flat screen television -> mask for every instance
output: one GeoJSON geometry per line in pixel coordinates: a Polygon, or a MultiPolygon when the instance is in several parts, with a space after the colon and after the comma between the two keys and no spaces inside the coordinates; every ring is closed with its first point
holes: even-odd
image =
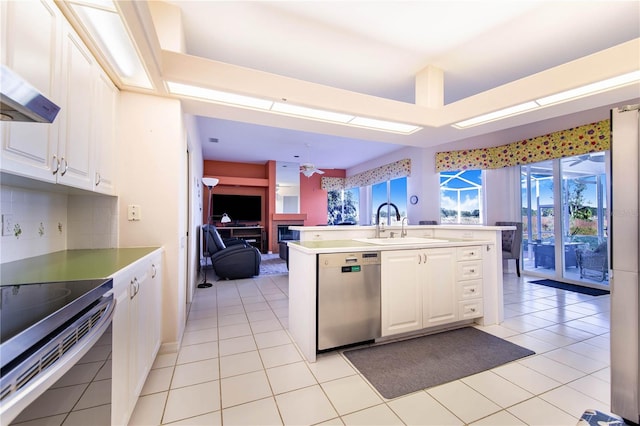
{"type": "Polygon", "coordinates": [[[214,221],[219,221],[224,213],[228,215],[233,223],[238,222],[260,222],[262,219],[262,197],[258,195],[240,195],[218,194],[212,194],[211,214],[214,221]]]}

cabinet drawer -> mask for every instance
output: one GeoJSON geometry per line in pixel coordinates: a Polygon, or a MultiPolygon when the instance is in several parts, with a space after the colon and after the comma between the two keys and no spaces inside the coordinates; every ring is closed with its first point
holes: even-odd
{"type": "Polygon", "coordinates": [[[466,261],[462,262],[457,262],[457,275],[456,277],[458,281],[465,280],[478,279],[482,278],[482,265],[481,261],[466,261]]]}
{"type": "Polygon", "coordinates": [[[457,260],[462,261],[470,260],[481,259],[481,246],[471,246],[467,247],[457,247],[457,260]]]}
{"type": "Polygon", "coordinates": [[[458,300],[462,301],[482,297],[482,280],[478,279],[474,280],[463,281],[458,284],[458,300]]]}
{"type": "Polygon", "coordinates": [[[462,320],[476,318],[483,316],[483,302],[481,298],[477,300],[471,300],[467,301],[459,302],[459,319],[462,320]]]}

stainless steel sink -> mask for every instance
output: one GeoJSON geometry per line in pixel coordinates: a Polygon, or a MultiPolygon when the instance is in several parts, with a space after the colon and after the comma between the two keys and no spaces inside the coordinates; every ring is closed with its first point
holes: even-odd
{"type": "Polygon", "coordinates": [[[439,243],[443,242],[447,242],[447,240],[439,239],[428,238],[418,237],[405,237],[403,238],[354,238],[355,241],[368,243],[372,244],[383,245],[405,245],[428,244],[439,243]]]}

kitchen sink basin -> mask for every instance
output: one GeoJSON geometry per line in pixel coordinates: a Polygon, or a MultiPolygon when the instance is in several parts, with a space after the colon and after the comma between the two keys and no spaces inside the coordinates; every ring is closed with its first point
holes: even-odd
{"type": "Polygon", "coordinates": [[[354,239],[355,241],[368,243],[380,245],[404,245],[427,244],[438,243],[443,242],[447,242],[447,240],[439,239],[428,238],[418,237],[407,237],[401,238],[368,238],[354,239]]]}

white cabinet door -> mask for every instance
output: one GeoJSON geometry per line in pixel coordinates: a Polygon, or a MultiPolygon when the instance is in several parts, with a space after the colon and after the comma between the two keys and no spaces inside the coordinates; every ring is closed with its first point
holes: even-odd
{"type": "Polygon", "coordinates": [[[160,344],[160,305],[158,301],[161,300],[162,276],[161,252],[156,252],[127,267],[114,275],[114,289],[117,299],[116,312],[112,323],[113,331],[112,396],[112,424],[127,424],[152,365],[160,344]]]}
{"type": "Polygon", "coordinates": [[[112,321],[112,386],[111,409],[111,417],[113,425],[122,425],[127,424],[129,417],[131,394],[129,389],[129,299],[128,275],[127,272],[114,275],[114,291],[116,299],[116,303],[115,312],[112,321]]]}
{"type": "Polygon", "coordinates": [[[381,319],[382,323],[381,332],[382,336],[386,336],[421,329],[422,327],[422,308],[420,268],[419,262],[424,252],[417,250],[399,250],[397,251],[383,251],[381,255],[382,262],[381,269],[381,319]]]}
{"type": "Polygon", "coordinates": [[[60,163],[60,169],[58,173],[58,182],[70,186],[86,189],[93,190],[93,173],[92,166],[93,146],[92,127],[94,99],[94,62],[90,53],[80,39],[70,27],[65,26],[63,41],[63,75],[65,80],[64,107],[60,112],[61,128],[58,149],[58,156],[60,163]]]}
{"type": "MultiPolygon", "coordinates": [[[[58,90],[60,75],[59,39],[61,20],[61,14],[53,2],[45,1],[4,1],[0,2],[0,14],[2,18],[2,42],[1,46],[2,63],[18,74],[56,104],[62,106],[61,95],[58,90]]],[[[15,174],[34,178],[44,181],[55,182],[56,178],[53,173],[57,163],[54,158],[57,153],[59,117],[51,124],[0,121],[2,170],[15,174]]]]}
{"type": "Polygon", "coordinates": [[[423,327],[427,327],[449,323],[458,320],[458,304],[456,286],[456,248],[438,248],[425,250],[424,255],[425,260],[422,265],[420,273],[423,279],[422,294],[423,320],[423,327]]]}
{"type": "Polygon", "coordinates": [[[95,151],[94,162],[94,190],[101,193],[111,195],[116,195],[115,185],[115,131],[116,125],[115,121],[116,105],[118,91],[109,78],[104,72],[99,71],[97,81],[94,114],[95,123],[94,130],[95,151]]]}
{"type": "Polygon", "coordinates": [[[136,351],[131,351],[131,361],[133,371],[131,375],[132,381],[130,385],[136,396],[140,393],[151,368],[160,345],[160,309],[162,275],[160,274],[161,268],[161,259],[159,253],[146,258],[134,277],[135,295],[132,301],[132,321],[130,325],[132,332],[132,339],[131,344],[136,346],[136,351]]]}

